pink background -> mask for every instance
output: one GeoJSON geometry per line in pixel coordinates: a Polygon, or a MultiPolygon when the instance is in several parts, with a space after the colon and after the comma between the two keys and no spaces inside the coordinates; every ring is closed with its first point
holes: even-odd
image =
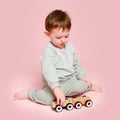
{"type": "Polygon", "coordinates": [[[76,1],[68,0],[14,0],[4,0],[0,2],[0,120],[7,120],[9,119],[14,120],[21,120],[25,119],[30,120],[68,120],[80,120],[78,119],[87,120],[103,120],[105,119],[114,120],[112,119],[119,120],[120,118],[119,110],[120,106],[120,53],[120,4],[119,0],[74,0],[76,1]],[[41,68],[40,57],[45,45],[48,43],[48,40],[44,34],[44,22],[46,15],[54,9],[61,9],[67,11],[70,15],[72,19],[72,28],[71,33],[70,40],[76,48],[78,55],[78,57],[88,76],[93,81],[101,85],[103,89],[103,93],[97,93],[89,92],[88,94],[92,97],[94,104],[92,108],[87,108],[83,107],[80,111],[75,109],[69,112],[65,110],[60,113],[53,112],[50,107],[36,104],[28,100],[18,101],[13,101],[13,95],[18,91],[23,89],[28,88],[40,87],[41,83],[41,68]]]}

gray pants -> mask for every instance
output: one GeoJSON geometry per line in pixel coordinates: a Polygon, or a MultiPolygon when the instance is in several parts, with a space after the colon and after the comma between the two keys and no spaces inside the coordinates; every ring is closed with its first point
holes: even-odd
{"type": "MultiPolygon", "coordinates": [[[[84,81],[80,80],[74,80],[73,78],[71,79],[66,81],[62,81],[60,84],[60,88],[61,88],[65,95],[66,96],[73,96],[79,94],[84,93],[90,90],[89,86],[88,88],[88,83],[84,81]]],[[[51,89],[49,88],[51,87],[46,86],[48,87],[45,87],[41,89],[33,89],[28,92],[28,95],[29,99],[35,102],[40,103],[46,105],[51,105],[52,102],[56,99],[51,89]]]]}

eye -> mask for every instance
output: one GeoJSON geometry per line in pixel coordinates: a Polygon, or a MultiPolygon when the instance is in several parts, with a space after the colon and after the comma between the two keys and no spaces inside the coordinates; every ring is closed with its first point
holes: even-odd
{"type": "Polygon", "coordinates": [[[65,38],[69,38],[69,36],[65,36],[65,38]]]}
{"type": "Polygon", "coordinates": [[[61,39],[61,37],[56,37],[56,39],[61,39]]]}

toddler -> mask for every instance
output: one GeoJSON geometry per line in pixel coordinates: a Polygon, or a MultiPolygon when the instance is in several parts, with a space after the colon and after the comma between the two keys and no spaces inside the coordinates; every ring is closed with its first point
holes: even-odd
{"type": "Polygon", "coordinates": [[[65,97],[71,97],[75,96],[79,94],[82,94],[88,91],[91,91],[102,92],[102,90],[100,86],[92,83],[86,76],[77,58],[77,56],[74,48],[72,44],[68,42],[69,40],[70,31],[71,27],[71,19],[68,14],[64,11],[60,10],[55,10],[48,14],[45,21],[45,26],[46,30],[45,33],[50,39],[50,41],[46,47],[42,55],[42,69],[43,73],[44,85],[42,89],[36,89],[24,90],[16,93],[14,97],[15,100],[29,99],[35,102],[40,103],[46,105],[51,105],[51,104],[55,99],[57,102],[57,104],[63,104],[65,100],[65,97]]]}

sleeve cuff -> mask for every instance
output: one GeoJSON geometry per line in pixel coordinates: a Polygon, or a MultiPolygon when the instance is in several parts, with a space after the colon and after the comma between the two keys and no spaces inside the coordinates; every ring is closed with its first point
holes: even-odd
{"type": "Polygon", "coordinates": [[[51,85],[51,89],[55,89],[53,88],[60,86],[58,82],[53,83],[51,85]]]}

